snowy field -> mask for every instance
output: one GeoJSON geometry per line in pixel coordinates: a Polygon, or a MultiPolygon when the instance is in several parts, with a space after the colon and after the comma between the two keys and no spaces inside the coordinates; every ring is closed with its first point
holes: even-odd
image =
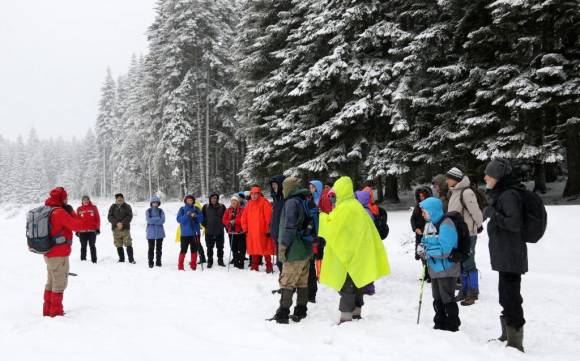
{"type": "MultiPolygon", "coordinates": [[[[468,308],[460,307],[461,329],[455,334],[432,330],[432,302],[429,284],[426,288],[421,325],[416,326],[420,265],[413,257],[413,243],[407,212],[390,213],[391,236],[385,241],[393,274],[377,282],[377,295],[366,298],[362,321],[338,326],[338,294],[325,287],[320,287],[317,305],[309,304],[309,317],[299,324],[279,325],[264,320],[272,316],[277,308],[279,296],[272,296],[271,290],[277,288],[277,275],[216,267],[210,270],[177,272],[178,245],[174,240],[176,225],[174,220],[179,203],[163,204],[168,219],[167,232],[171,236],[164,243],[163,268],[147,268],[144,214],[146,204],[134,205],[135,219],[132,229],[137,264],[118,264],[110,230],[105,224],[97,241],[99,263],[95,265],[79,261],[79,244],[76,238],[71,259],[71,271],[79,274],[71,278],[64,299],[65,317],[53,319],[41,317],[45,270],[42,257],[28,252],[24,235],[25,209],[3,205],[0,217],[2,260],[0,264],[0,360],[140,360],[293,360],[366,360],[578,360],[580,348],[580,318],[578,297],[580,286],[580,245],[576,222],[580,213],[580,206],[549,207],[549,225],[547,237],[538,244],[529,246],[530,272],[523,279],[524,310],[527,321],[524,344],[527,353],[523,355],[498,343],[487,343],[488,339],[499,335],[499,306],[497,300],[497,274],[490,269],[486,238],[479,241],[477,261],[481,274],[481,295],[477,305],[468,308]]],[[[107,208],[100,204],[101,214],[107,208]]]]}

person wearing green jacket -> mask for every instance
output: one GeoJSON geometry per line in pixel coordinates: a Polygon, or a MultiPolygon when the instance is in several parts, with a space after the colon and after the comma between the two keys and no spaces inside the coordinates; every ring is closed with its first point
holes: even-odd
{"type": "Polygon", "coordinates": [[[376,227],[373,221],[367,212],[355,197],[353,183],[350,177],[341,177],[334,185],[333,189],[336,194],[336,208],[329,214],[320,213],[319,236],[326,240],[326,245],[323,265],[320,276],[320,283],[328,286],[338,291],[341,297],[339,307],[340,315],[340,323],[346,322],[361,318],[362,308],[364,304],[361,288],[389,274],[390,270],[386,251],[376,227]]]}
{"type": "Polygon", "coordinates": [[[307,212],[307,197],[310,193],[308,189],[304,188],[302,180],[295,177],[289,177],[283,181],[283,195],[285,200],[279,226],[278,245],[279,261],[283,263],[282,272],[279,279],[281,296],[280,305],[273,318],[277,323],[288,324],[291,317],[294,322],[298,322],[307,316],[308,290],[308,281],[313,242],[312,230],[314,226],[312,217],[307,212]],[[290,308],[293,302],[293,296],[296,289],[297,300],[293,315],[290,317],[290,308]]]}

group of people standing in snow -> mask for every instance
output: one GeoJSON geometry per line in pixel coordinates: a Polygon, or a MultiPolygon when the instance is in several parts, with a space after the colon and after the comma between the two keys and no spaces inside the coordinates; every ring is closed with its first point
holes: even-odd
{"type": "MultiPolygon", "coordinates": [[[[218,194],[211,194],[207,205],[201,206],[192,195],[187,195],[176,217],[179,227],[180,252],[178,258],[178,270],[185,270],[186,255],[190,251],[189,268],[195,271],[200,264],[212,268],[215,247],[218,265],[224,267],[224,232],[228,237],[232,254],[231,262],[235,268],[243,269],[248,254],[250,270],[258,271],[264,262],[266,273],[273,273],[275,263],[279,270],[279,306],[271,320],[280,323],[298,322],[307,317],[308,302],[316,302],[317,282],[324,284],[340,292],[340,324],[361,318],[365,294],[374,295],[374,281],[391,273],[383,241],[388,233],[385,210],[375,205],[373,189],[368,187],[356,192],[352,181],[348,176],[325,184],[316,180],[306,182],[296,177],[276,176],[270,180],[272,202],[267,200],[259,186],[232,196],[229,208],[220,203],[218,194]],[[202,229],[205,233],[207,259],[201,244],[202,229]],[[297,299],[291,315],[294,295],[297,299]]],[[[454,168],[433,180],[433,189],[419,186],[415,193],[417,204],[411,216],[411,225],[416,237],[416,259],[422,261],[432,288],[435,329],[457,332],[460,325],[458,302],[465,306],[473,305],[479,296],[478,273],[475,261],[476,236],[483,231],[483,221],[489,218],[488,231],[492,269],[499,272],[499,297],[503,311],[501,317],[502,334],[499,339],[522,351],[524,321],[520,289],[521,275],[527,272],[527,248],[521,234],[524,224],[522,198],[517,192],[522,186],[513,175],[510,163],[503,159],[494,159],[486,168],[485,182],[491,202],[487,206],[481,192],[460,169],[454,168]],[[457,279],[461,282],[459,294],[455,296],[457,279]],[[469,248],[461,250],[460,243],[466,240],[469,248]]],[[[92,262],[97,263],[95,240],[100,231],[99,213],[88,197],[83,197],[81,206],[74,213],[64,188],[55,188],[45,203],[54,209],[50,219],[52,237],[64,237],[66,242],[53,246],[45,256],[48,272],[44,301],[44,316],[63,315],[62,296],[66,286],[73,231],[78,234],[81,244],[81,260],[85,260],[88,245],[92,262]]],[[[120,262],[125,262],[125,249],[129,263],[135,264],[130,231],[133,212],[121,193],[107,212],[120,262]]],[[[149,267],[161,267],[165,218],[159,197],[154,196],[146,213],[149,267]]]]}

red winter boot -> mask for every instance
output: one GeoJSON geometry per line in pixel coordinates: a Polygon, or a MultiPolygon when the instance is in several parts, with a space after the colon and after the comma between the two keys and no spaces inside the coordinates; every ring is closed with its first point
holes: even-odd
{"type": "Polygon", "coordinates": [[[45,290],[44,293],[43,316],[50,316],[50,310],[52,291],[46,290],[45,290]]]}
{"type": "Polygon", "coordinates": [[[268,255],[263,258],[265,258],[266,266],[266,273],[273,273],[273,269],[272,258],[270,255],[268,255]]]}
{"type": "Polygon", "coordinates": [[[195,252],[191,254],[191,257],[190,268],[195,271],[197,266],[197,253],[195,252]]]}
{"type": "Polygon", "coordinates": [[[50,317],[60,316],[64,316],[63,305],[62,306],[63,297],[63,293],[60,293],[52,292],[51,297],[50,311],[49,312],[50,317]]]}
{"type": "Polygon", "coordinates": [[[178,264],[178,270],[184,270],[184,265],[185,255],[184,253],[180,253],[179,255],[178,264]]]}
{"type": "Polygon", "coordinates": [[[255,271],[259,271],[259,256],[250,256],[251,258],[251,265],[250,270],[255,271]]]}

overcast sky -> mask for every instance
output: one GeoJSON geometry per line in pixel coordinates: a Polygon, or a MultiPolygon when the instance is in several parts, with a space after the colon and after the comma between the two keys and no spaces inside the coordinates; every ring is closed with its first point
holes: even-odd
{"type": "Polygon", "coordinates": [[[94,125],[100,88],[105,76],[107,66],[111,66],[114,76],[126,72],[132,54],[143,54],[147,51],[146,30],[155,17],[155,0],[0,0],[0,134],[6,138],[15,139],[20,134],[25,137],[33,126],[41,138],[82,136],[94,125]]]}

